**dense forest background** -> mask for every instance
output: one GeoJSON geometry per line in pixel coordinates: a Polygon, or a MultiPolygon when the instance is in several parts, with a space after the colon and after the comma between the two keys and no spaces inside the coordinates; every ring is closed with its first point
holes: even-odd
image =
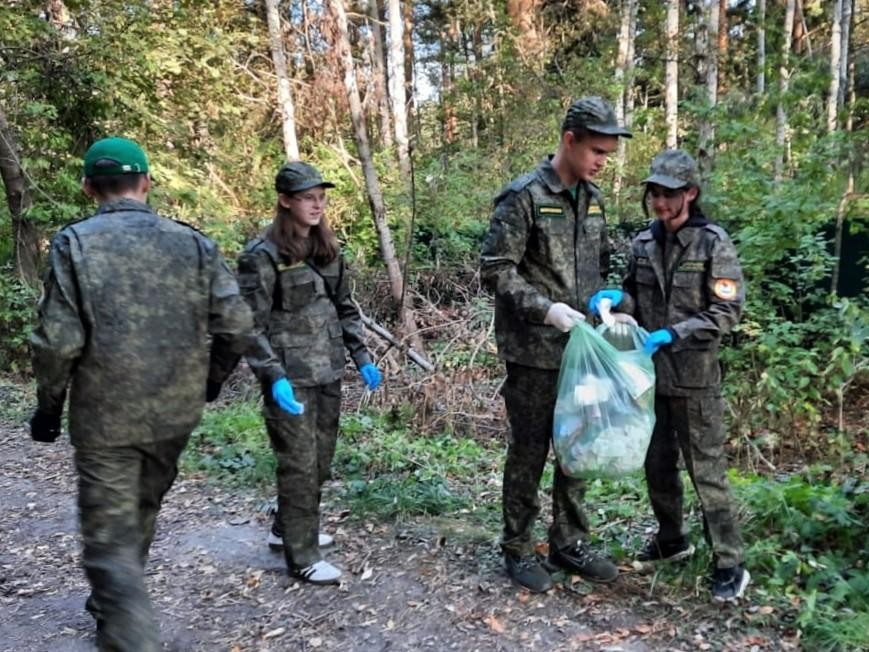
{"type": "Polygon", "coordinates": [[[645,223],[639,185],[654,154],[666,147],[682,146],[702,162],[704,208],[735,238],[749,286],[745,317],[724,352],[731,441],[754,514],[754,536],[773,536],[750,560],[771,578],[768,589],[813,602],[802,626],[830,647],[869,644],[866,465],[869,310],[869,172],[866,167],[869,113],[869,2],[865,0],[459,0],[455,1],[183,0],[6,0],[0,8],[0,170],[7,200],[0,208],[0,359],[4,371],[27,378],[27,345],[47,243],[58,228],[92,210],[79,188],[82,155],[93,139],[120,134],[140,141],[150,155],[155,186],[150,202],[162,213],[196,224],[232,257],[274,214],[273,176],[282,161],[300,157],[318,166],[338,187],[330,193],[329,215],[356,269],[356,297],[368,315],[394,333],[394,343],[376,345],[393,389],[372,402],[376,413],[398,415],[419,433],[491,436],[500,371],[494,352],[491,303],[479,286],[476,260],[493,198],[501,186],[555,149],[561,118],[572,100],[587,94],[607,97],[636,135],[618,151],[601,179],[617,254],[611,282],[617,285],[631,234],[645,223]],[[413,345],[421,365],[407,362],[405,342],[413,345]]]}

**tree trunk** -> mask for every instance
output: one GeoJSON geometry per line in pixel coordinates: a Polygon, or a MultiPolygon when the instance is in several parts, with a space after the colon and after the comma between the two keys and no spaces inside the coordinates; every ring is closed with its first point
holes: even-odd
{"type": "MultiPolygon", "coordinates": [[[[632,71],[632,61],[628,61],[632,53],[632,36],[634,32],[632,28],[632,21],[635,15],[634,6],[637,0],[622,0],[621,5],[620,26],[618,38],[618,47],[615,71],[616,84],[619,90],[619,96],[615,103],[615,110],[618,123],[624,125],[626,121],[626,114],[627,98],[631,81],[629,73],[629,67],[632,71]]],[[[613,185],[613,193],[618,201],[622,185],[626,159],[626,139],[620,138],[618,144],[615,163],[616,170],[613,185]]]]}
{"type": "Polygon", "coordinates": [[[380,8],[378,0],[368,0],[367,4],[372,48],[372,72],[380,125],[381,144],[386,148],[391,148],[393,144],[393,135],[387,87],[383,31],[380,8]]]}
{"type": "Polygon", "coordinates": [[[846,89],[848,85],[848,66],[850,45],[851,25],[854,13],[854,9],[853,0],[844,0],[842,14],[842,31],[839,75],[840,79],[837,103],[840,110],[844,105],[845,101],[846,89]]]}
{"type": "MultiPolygon", "coordinates": [[[[720,6],[718,0],[707,0],[706,4],[707,40],[708,47],[705,54],[706,64],[706,89],[707,111],[713,111],[717,104],[718,88],[718,49],[720,42],[718,31],[720,26],[719,17],[720,6]]],[[[711,171],[714,158],[714,143],[715,133],[714,120],[711,114],[707,114],[700,123],[699,132],[698,162],[702,178],[706,178],[711,171]]]]}
{"type": "Polygon", "coordinates": [[[285,156],[288,161],[298,160],[300,156],[296,133],[294,107],[284,45],[283,32],[279,10],[279,0],[264,0],[266,11],[271,52],[278,84],[277,88],[278,102],[281,116],[282,132],[285,156]]]}
{"type": "Polygon", "coordinates": [[[726,71],[729,54],[729,23],[727,14],[728,0],[719,0],[718,16],[719,20],[717,33],[718,41],[717,52],[718,66],[718,91],[724,92],[726,81],[726,71]]]}
{"type": "Polygon", "coordinates": [[[413,40],[414,21],[413,12],[413,0],[405,0],[402,6],[404,27],[403,31],[404,47],[404,61],[405,83],[406,92],[405,95],[405,104],[407,108],[408,120],[408,131],[412,132],[418,127],[413,123],[413,116],[415,109],[415,86],[414,75],[415,69],[414,60],[415,52],[413,40]]]}
{"type": "Polygon", "coordinates": [[[679,43],[679,0],[667,0],[667,48],[665,106],[665,120],[667,127],[667,136],[666,143],[668,148],[676,148],[678,144],[678,65],[679,43]]]}
{"type": "Polygon", "coordinates": [[[404,69],[403,26],[399,0],[387,0],[389,31],[389,43],[388,58],[390,93],[393,116],[394,132],[398,155],[400,171],[405,183],[409,184],[411,179],[411,165],[409,153],[409,142],[407,122],[406,90],[404,69]]]}
{"type": "Polygon", "coordinates": [[[15,266],[17,276],[29,286],[35,288],[39,283],[39,245],[37,228],[26,216],[31,206],[31,200],[21,162],[17,138],[7,121],[5,113],[0,106],[0,177],[3,181],[10,215],[14,242],[15,266]]]}
{"type": "Polygon", "coordinates": [[[393,237],[387,219],[386,209],[369,144],[365,122],[348,35],[348,22],[343,0],[328,0],[336,19],[337,33],[337,46],[344,71],[344,84],[348,100],[354,132],[354,137],[363,171],[368,198],[390,286],[390,292],[398,308],[405,336],[411,338],[412,346],[422,352],[421,340],[416,333],[416,325],[413,313],[403,302],[404,292],[402,275],[395,249],[393,237]]]}
{"type": "Polygon", "coordinates": [[[834,0],[831,32],[830,51],[830,83],[827,104],[827,130],[831,133],[837,130],[838,124],[838,106],[840,79],[841,57],[843,0],[834,0]]]}
{"type": "MultiPolygon", "coordinates": [[[[849,149],[848,156],[848,176],[845,189],[838,205],[834,239],[834,267],[832,271],[831,286],[831,292],[836,293],[838,289],[838,284],[841,271],[841,263],[842,243],[846,211],[848,203],[855,193],[855,179],[858,167],[857,158],[853,149],[849,149]]],[[[848,74],[845,85],[850,90],[848,112],[845,125],[845,129],[850,136],[853,132],[853,117],[856,98],[854,82],[855,66],[852,60],[847,66],[848,74]]],[[[846,4],[850,0],[845,0],[846,4]]]]}
{"type": "Polygon", "coordinates": [[[765,76],[766,54],[765,26],[766,12],[766,0],[757,0],[758,21],[758,29],[757,39],[758,37],[757,71],[756,92],[761,97],[765,92],[765,76]]]}
{"type": "Polygon", "coordinates": [[[793,51],[797,54],[802,54],[804,50],[810,58],[813,56],[809,32],[806,24],[802,0],[796,0],[795,7],[795,14],[793,30],[793,51]]]}
{"type": "Polygon", "coordinates": [[[788,123],[785,102],[789,87],[789,59],[795,12],[795,0],[786,0],[785,24],[783,34],[783,39],[780,58],[779,81],[779,95],[776,114],[776,139],[777,151],[774,176],[777,183],[783,180],[788,123]]]}

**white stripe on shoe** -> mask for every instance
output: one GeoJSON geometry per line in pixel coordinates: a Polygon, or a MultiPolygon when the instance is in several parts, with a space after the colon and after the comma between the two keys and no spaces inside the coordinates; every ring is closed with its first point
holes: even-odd
{"type": "Polygon", "coordinates": [[[340,570],[325,560],[321,560],[311,565],[294,572],[294,574],[305,581],[314,584],[338,584],[342,573],[340,570]]]}

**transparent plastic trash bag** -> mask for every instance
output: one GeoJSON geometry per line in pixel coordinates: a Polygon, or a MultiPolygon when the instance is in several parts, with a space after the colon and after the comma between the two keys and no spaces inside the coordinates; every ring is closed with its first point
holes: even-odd
{"type": "Polygon", "coordinates": [[[615,321],[607,315],[607,321],[595,330],[583,321],[573,328],[563,356],[558,383],[558,396],[555,409],[553,435],[555,454],[564,473],[572,477],[616,477],[642,470],[655,421],[654,406],[655,375],[653,361],[641,350],[648,333],[629,317],[620,315],[615,321]]]}

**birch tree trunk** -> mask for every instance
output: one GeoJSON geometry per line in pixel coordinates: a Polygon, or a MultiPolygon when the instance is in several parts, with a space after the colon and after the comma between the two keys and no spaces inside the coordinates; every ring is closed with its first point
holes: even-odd
{"type": "Polygon", "coordinates": [[[372,74],[374,78],[374,86],[377,102],[380,127],[381,144],[386,148],[393,148],[393,137],[391,117],[387,87],[383,31],[379,0],[368,0],[367,4],[372,45],[372,74]]]}
{"type": "Polygon", "coordinates": [[[3,182],[10,215],[14,242],[15,268],[17,276],[30,287],[35,288],[39,283],[39,254],[38,233],[34,224],[26,217],[31,205],[31,199],[20,160],[20,150],[16,136],[7,121],[5,113],[0,107],[0,176],[3,182]]]}
{"type": "Polygon", "coordinates": [[[300,156],[295,125],[295,115],[286,57],[283,41],[283,33],[279,11],[279,0],[264,0],[268,25],[270,49],[277,79],[277,92],[279,108],[281,116],[282,131],[285,156],[288,161],[298,160],[300,156]]]}
{"type": "Polygon", "coordinates": [[[758,41],[757,46],[757,72],[756,91],[758,95],[762,96],[765,92],[765,76],[766,54],[765,24],[766,14],[766,0],[757,0],[758,25],[757,30],[757,37],[758,41]]]}
{"type": "MultiPolygon", "coordinates": [[[[708,47],[705,54],[706,70],[706,90],[707,110],[712,112],[717,104],[718,86],[718,48],[720,43],[718,32],[720,26],[719,19],[720,8],[719,0],[707,0],[706,4],[707,42],[708,47]]],[[[698,160],[701,176],[705,178],[711,170],[714,157],[714,140],[715,134],[714,121],[711,115],[707,114],[700,123],[699,132],[698,160]]]]}
{"type": "MultiPolygon", "coordinates": [[[[626,124],[626,111],[627,99],[631,82],[629,68],[632,72],[632,36],[635,31],[632,27],[632,21],[634,21],[636,0],[622,0],[615,77],[616,83],[619,89],[619,96],[615,103],[615,110],[618,123],[622,125],[626,124]]],[[[617,200],[620,194],[626,160],[626,139],[620,137],[616,154],[616,172],[613,184],[613,193],[617,200]]]]}
{"type": "Polygon", "coordinates": [[[785,24],[783,34],[783,39],[780,58],[779,81],[779,96],[776,114],[776,139],[777,151],[774,176],[775,182],[781,182],[784,173],[785,151],[788,125],[785,101],[789,88],[789,59],[795,12],[795,0],[786,0],[785,24]]]}
{"type": "Polygon", "coordinates": [[[344,73],[344,84],[348,100],[358,154],[362,166],[367,194],[390,286],[390,293],[398,308],[405,337],[409,337],[414,348],[422,352],[421,339],[416,333],[417,329],[414,315],[404,302],[405,297],[402,274],[396,253],[393,236],[388,224],[385,204],[370,149],[362,104],[360,97],[348,33],[348,22],[343,0],[329,0],[329,5],[336,18],[338,49],[344,73]]]}
{"type": "Polygon", "coordinates": [[[846,89],[848,85],[848,74],[851,26],[854,13],[854,9],[853,0],[844,0],[842,11],[842,28],[839,79],[839,92],[837,100],[839,109],[843,108],[845,101],[846,89]]]}
{"type": "Polygon", "coordinates": [[[833,13],[831,30],[830,53],[830,80],[829,93],[827,101],[827,129],[829,133],[836,131],[838,124],[838,115],[840,88],[841,51],[842,43],[842,26],[843,0],[833,0],[833,13]]]}
{"type": "Polygon", "coordinates": [[[390,97],[392,105],[394,132],[398,155],[400,169],[402,177],[408,185],[411,179],[411,165],[409,153],[409,144],[406,99],[405,68],[403,37],[403,29],[401,9],[399,0],[387,0],[389,31],[389,53],[388,60],[390,97]]]}
{"type": "MultiPolygon", "coordinates": [[[[855,181],[858,165],[854,150],[850,149],[848,155],[848,176],[845,189],[838,204],[834,238],[834,267],[832,271],[831,286],[831,292],[836,293],[838,289],[839,279],[841,271],[841,264],[842,244],[846,212],[848,203],[855,196],[855,181]]],[[[847,64],[849,73],[844,86],[849,87],[849,104],[845,127],[850,136],[853,132],[853,117],[856,98],[854,82],[855,65],[853,61],[847,64]]]]}
{"type": "Polygon", "coordinates": [[[668,148],[676,148],[678,144],[678,65],[679,43],[679,0],[667,0],[667,48],[665,106],[665,120],[667,128],[667,136],[666,143],[668,148]]]}

